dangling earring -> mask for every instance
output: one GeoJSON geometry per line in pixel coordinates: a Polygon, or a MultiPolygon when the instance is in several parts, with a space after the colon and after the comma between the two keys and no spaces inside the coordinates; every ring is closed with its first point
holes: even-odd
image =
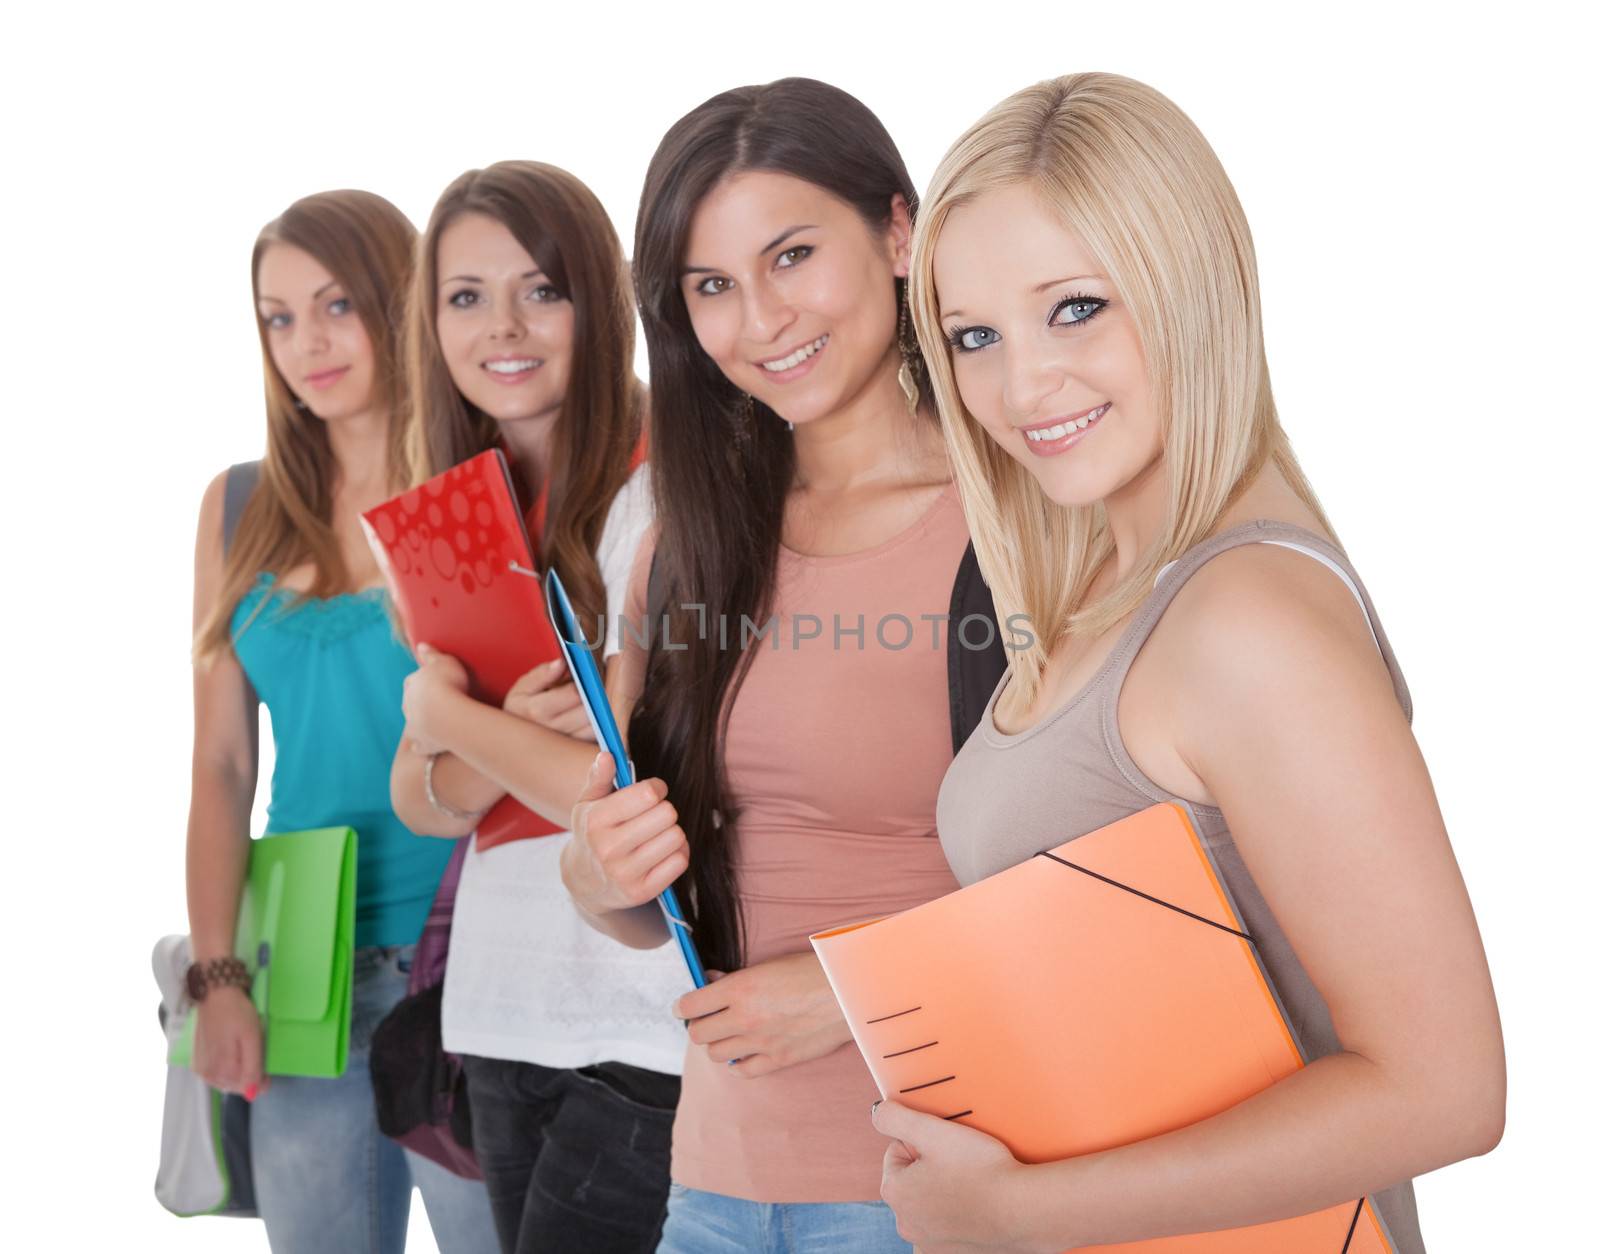
{"type": "Polygon", "coordinates": [[[909,282],[903,280],[898,322],[897,343],[901,357],[897,378],[910,412],[916,414],[920,396],[915,363],[918,350],[918,346],[910,327],[909,304],[909,282]]]}

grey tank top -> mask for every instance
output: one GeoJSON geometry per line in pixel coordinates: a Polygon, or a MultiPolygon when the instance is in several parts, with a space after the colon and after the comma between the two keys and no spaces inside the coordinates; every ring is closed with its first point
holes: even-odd
{"type": "MultiPolygon", "coordinates": [[[[1341,551],[1313,532],[1288,523],[1260,520],[1240,525],[1201,543],[1165,568],[1102,666],[1075,696],[1022,732],[1006,735],[994,725],[994,704],[1008,680],[1002,677],[977,727],[954,760],[942,783],[937,810],[938,833],[952,870],[963,885],[983,879],[1057,845],[1110,824],[1158,802],[1183,803],[1257,949],[1307,1061],[1340,1049],[1327,1006],[1293,951],[1236,848],[1223,812],[1165,792],[1138,768],[1122,743],[1117,702],[1131,665],[1165,611],[1191,576],[1211,558],[1245,544],[1270,543],[1302,552],[1334,569],[1360,602],[1408,721],[1412,713],[1408,689],[1366,590],[1341,551]]],[[[1399,1254],[1424,1254],[1411,1182],[1378,1193],[1373,1200],[1399,1254]]]]}

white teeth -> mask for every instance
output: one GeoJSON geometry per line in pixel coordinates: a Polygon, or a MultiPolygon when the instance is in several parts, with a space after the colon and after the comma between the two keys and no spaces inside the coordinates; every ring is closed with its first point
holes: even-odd
{"type": "Polygon", "coordinates": [[[517,359],[515,360],[504,360],[485,363],[485,368],[493,373],[510,374],[531,370],[541,363],[536,359],[517,359]]]}
{"type": "Polygon", "coordinates": [[[804,346],[780,360],[760,363],[764,370],[775,373],[792,369],[816,353],[828,342],[829,336],[825,334],[809,344],[804,346]]]}
{"type": "Polygon", "coordinates": [[[1034,442],[1045,442],[1059,439],[1074,431],[1086,429],[1090,424],[1102,416],[1109,405],[1102,405],[1090,413],[1074,420],[1069,420],[1044,429],[1028,430],[1024,432],[1027,439],[1034,442]]]}

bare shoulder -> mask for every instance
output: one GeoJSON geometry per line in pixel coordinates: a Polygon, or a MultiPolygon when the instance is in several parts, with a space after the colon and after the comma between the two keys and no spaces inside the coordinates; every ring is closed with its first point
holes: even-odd
{"type": "Polygon", "coordinates": [[[1391,681],[1360,602],[1336,572],[1304,553],[1269,544],[1245,544],[1216,556],[1200,568],[1177,595],[1162,622],[1160,647],[1207,697],[1285,694],[1334,683],[1391,690],[1391,681]]]}

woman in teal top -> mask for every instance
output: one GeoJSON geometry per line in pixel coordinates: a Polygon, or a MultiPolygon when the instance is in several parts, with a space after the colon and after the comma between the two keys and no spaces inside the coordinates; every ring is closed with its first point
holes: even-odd
{"type": "Polygon", "coordinates": [[[357,830],[356,946],[407,946],[418,938],[453,844],[418,838],[398,820],[390,806],[388,773],[405,724],[398,695],[416,663],[394,632],[383,590],[373,589],[308,600],[273,585],[273,577],[262,573],[232,615],[233,649],[251,685],[269,711],[276,754],[267,819],[268,834],[345,824],[357,830]]]}
{"type": "Polygon", "coordinates": [[[390,203],[368,193],[342,191],[307,197],[262,231],[253,253],[252,273],[265,365],[268,423],[266,457],[216,477],[202,504],[196,556],[195,743],[187,870],[197,1028],[193,1067],[211,1085],[252,1098],[251,1143],[256,1203],[277,1254],[320,1251],[403,1252],[412,1185],[419,1185],[442,1254],[487,1254],[497,1248],[486,1191],[384,1138],[377,1128],[368,1065],[371,1031],[405,991],[410,958],[449,853],[449,845],[411,835],[389,809],[389,769],[402,732],[401,688],[414,663],[393,632],[378,571],[360,530],[359,513],[393,495],[409,478],[401,443],[394,306],[410,270],[415,229],[390,203]],[[269,809],[268,833],[347,825],[358,832],[357,912],[349,1063],[338,1079],[263,1076],[261,1030],[243,967],[232,954],[239,893],[250,855],[249,818],[256,788],[258,703],[270,711],[276,756],[269,809]]]}

